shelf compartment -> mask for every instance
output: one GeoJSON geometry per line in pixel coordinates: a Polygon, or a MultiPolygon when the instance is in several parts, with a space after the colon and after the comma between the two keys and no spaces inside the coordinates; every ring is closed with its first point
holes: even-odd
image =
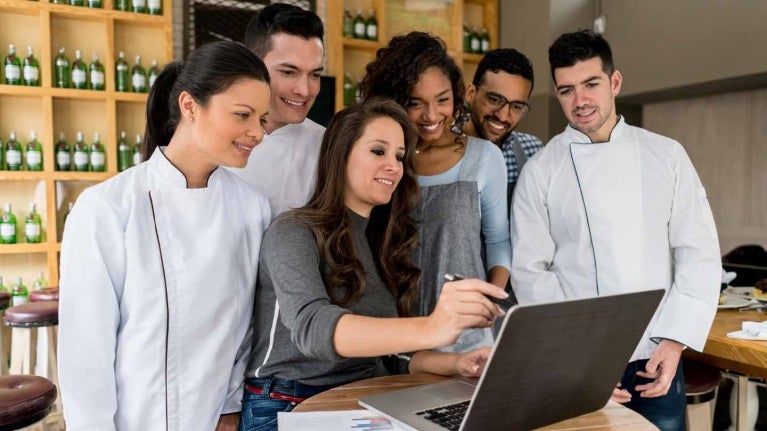
{"type": "Polygon", "coordinates": [[[122,130],[126,132],[126,138],[131,145],[135,145],[135,138],[137,134],[141,135],[143,140],[146,123],[145,106],[131,103],[118,102],[116,108],[116,134],[115,139],[119,140],[119,134],[122,130]]]}
{"type": "MultiPolygon", "coordinates": [[[[146,25],[143,21],[139,22],[127,22],[122,21],[114,23],[114,58],[117,59],[119,52],[125,52],[125,60],[129,63],[129,68],[133,67],[136,55],[141,56],[141,64],[144,69],[148,71],[151,66],[151,60],[157,60],[159,64],[165,64],[164,43],[158,43],[158,41],[163,41],[166,35],[162,27],[152,26],[146,25]]],[[[142,98],[142,102],[146,100],[146,94],[138,93],[142,98]]],[[[114,76],[114,70],[112,70],[109,76],[114,76]]],[[[114,64],[110,67],[114,69],[114,64]]]]}
{"type": "MultiPolygon", "coordinates": [[[[53,98],[53,130],[55,134],[53,142],[57,141],[60,132],[64,132],[68,143],[73,147],[76,140],[76,131],[83,131],[85,143],[91,144],[95,133],[99,133],[101,142],[105,145],[107,153],[113,150],[108,146],[107,125],[107,106],[113,102],[101,100],[81,100],[65,98],[53,98]]],[[[96,93],[82,90],[72,90],[69,92],[96,93]]]]}
{"type": "MultiPolygon", "coordinates": [[[[8,52],[9,43],[15,45],[16,54],[22,64],[21,78],[23,83],[23,60],[27,55],[27,47],[32,46],[35,58],[40,62],[41,76],[44,69],[43,64],[47,59],[41,58],[42,48],[40,33],[41,23],[41,19],[36,12],[32,14],[25,10],[3,9],[0,5],[0,50],[4,59],[8,52]]],[[[20,88],[35,89],[39,87],[6,86],[20,88]]],[[[3,80],[0,82],[4,83],[5,74],[3,70],[3,80]]],[[[1,93],[6,93],[5,85],[1,93]]]]}
{"type": "Polygon", "coordinates": [[[2,268],[3,284],[10,289],[17,281],[20,276],[24,285],[31,291],[38,274],[42,271],[46,279],[50,284],[51,277],[49,271],[45,270],[48,266],[48,256],[47,251],[52,247],[47,244],[15,244],[11,245],[0,245],[0,268],[2,268]]]}
{"type": "Polygon", "coordinates": [[[4,94],[0,96],[0,136],[4,142],[7,142],[11,130],[15,130],[17,135],[17,139],[22,145],[27,143],[29,139],[29,132],[34,129],[37,133],[37,139],[45,145],[45,141],[50,139],[43,134],[45,129],[44,119],[43,100],[39,97],[32,97],[9,95],[4,94]]]}
{"type": "Polygon", "coordinates": [[[23,246],[17,248],[14,246],[27,245],[41,248],[41,244],[26,244],[25,234],[24,219],[28,213],[30,203],[34,202],[36,206],[36,211],[40,214],[42,225],[42,240],[44,245],[47,238],[47,216],[46,185],[44,180],[33,180],[8,181],[0,182],[0,212],[4,212],[4,207],[6,203],[10,203],[12,207],[12,211],[16,217],[17,223],[17,228],[16,235],[18,244],[10,244],[12,245],[1,244],[0,247],[10,246],[14,248],[2,252],[14,252],[14,250],[24,250],[23,246]]]}
{"type": "MultiPolygon", "coordinates": [[[[57,181],[55,184],[55,199],[56,213],[57,241],[61,241],[63,235],[65,223],[65,219],[67,215],[70,201],[74,204],[81,193],[87,188],[99,183],[102,180],[84,181],[73,181],[57,181]]],[[[56,246],[60,249],[60,245],[56,246]]]]}
{"type": "Polygon", "coordinates": [[[427,32],[440,38],[452,49],[451,42],[453,38],[453,25],[455,10],[455,5],[442,0],[420,0],[415,2],[406,0],[388,0],[386,4],[387,37],[408,34],[414,29],[427,32]]]}

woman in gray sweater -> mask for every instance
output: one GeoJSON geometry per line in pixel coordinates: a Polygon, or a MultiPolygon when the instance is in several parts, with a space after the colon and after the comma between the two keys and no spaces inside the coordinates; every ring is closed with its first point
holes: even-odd
{"type": "Polygon", "coordinates": [[[391,99],[374,99],[339,112],[330,122],[321,146],[316,190],[307,206],[281,215],[268,230],[262,243],[254,320],[254,338],[246,378],[240,431],[277,429],[276,412],[289,411],[307,397],[342,384],[387,373],[382,364],[383,356],[411,352],[408,371],[470,376],[479,375],[490,351],[489,347],[461,354],[435,352],[428,350],[452,344],[465,327],[488,327],[503,312],[484,295],[504,298],[508,295],[501,289],[478,279],[446,283],[434,312],[427,317],[414,317],[421,272],[409,259],[418,240],[416,223],[410,215],[418,202],[419,194],[413,168],[416,134],[404,110],[391,99]]]}

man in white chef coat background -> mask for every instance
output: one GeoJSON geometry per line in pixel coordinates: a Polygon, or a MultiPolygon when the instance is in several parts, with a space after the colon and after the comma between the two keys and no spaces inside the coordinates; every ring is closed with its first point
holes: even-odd
{"type": "Polygon", "coordinates": [[[714,220],[702,184],[686,152],[678,142],[628,124],[616,113],[615,98],[621,90],[622,76],[614,67],[609,44],[599,35],[587,30],[561,35],[549,48],[549,58],[557,96],[569,125],[526,164],[517,185],[512,206],[513,259],[511,277],[518,300],[523,304],[608,295],[661,288],[667,292],[635,351],[612,398],[646,417],[662,430],[684,430],[686,399],[680,356],[685,347],[702,350],[716,310],[721,272],[721,259],[714,220]]]}

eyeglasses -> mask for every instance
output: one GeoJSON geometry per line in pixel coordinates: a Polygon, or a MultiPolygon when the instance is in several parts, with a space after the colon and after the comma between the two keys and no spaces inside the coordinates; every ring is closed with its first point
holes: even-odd
{"type": "MultiPolygon", "coordinates": [[[[527,114],[531,108],[528,103],[521,101],[509,101],[504,97],[495,93],[483,91],[484,93],[482,100],[485,106],[493,111],[498,111],[508,105],[511,115],[518,117],[521,117],[527,114]]],[[[482,89],[478,89],[479,92],[482,89]]]]}

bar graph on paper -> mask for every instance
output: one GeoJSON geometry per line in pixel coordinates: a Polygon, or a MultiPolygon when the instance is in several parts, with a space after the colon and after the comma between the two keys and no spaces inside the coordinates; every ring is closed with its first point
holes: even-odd
{"type": "Polygon", "coordinates": [[[394,427],[390,421],[390,420],[380,416],[365,416],[367,417],[355,418],[352,419],[354,423],[349,429],[352,430],[368,431],[375,430],[394,430],[394,427]]]}
{"type": "Polygon", "coordinates": [[[303,431],[307,430],[318,431],[336,431],[340,430],[353,431],[377,431],[381,430],[394,431],[403,431],[403,428],[392,422],[388,419],[368,410],[351,410],[347,411],[305,412],[278,413],[278,430],[283,431],[303,431]]]}

